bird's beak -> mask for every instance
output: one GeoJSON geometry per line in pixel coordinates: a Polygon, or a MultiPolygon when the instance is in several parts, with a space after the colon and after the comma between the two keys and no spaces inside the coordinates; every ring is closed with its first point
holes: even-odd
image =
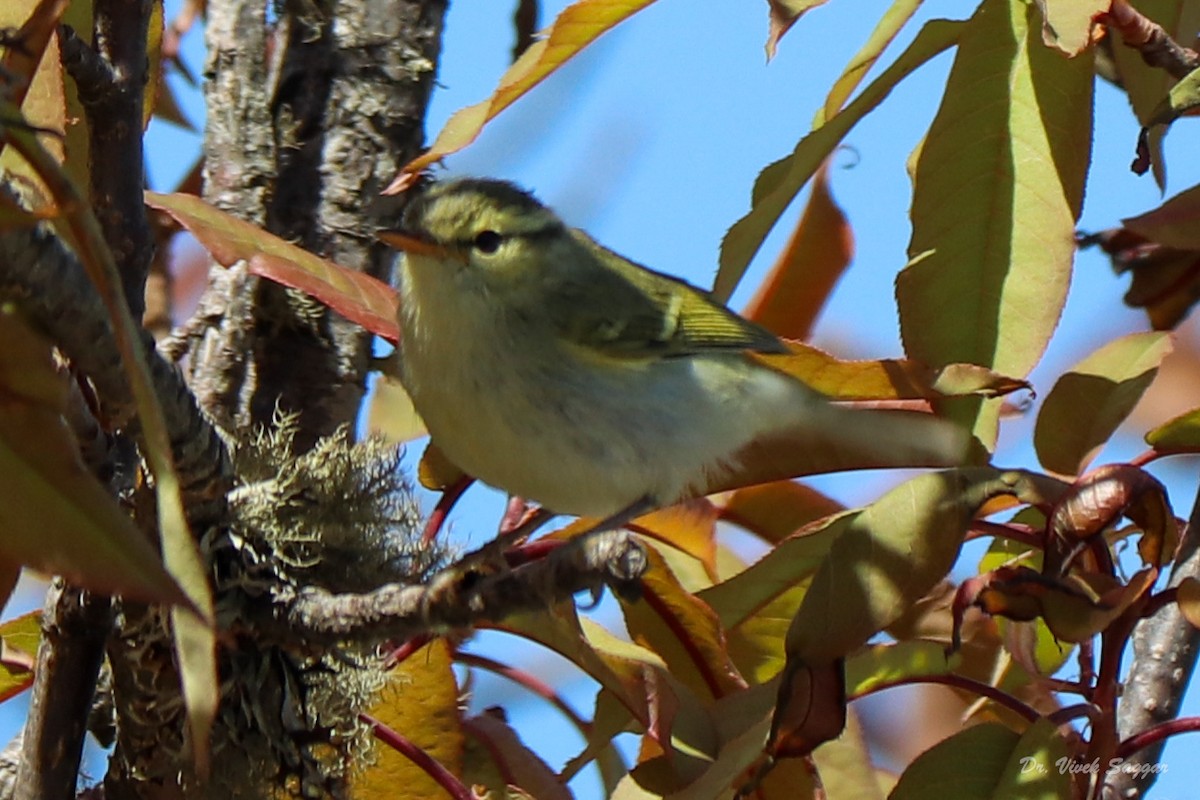
{"type": "Polygon", "coordinates": [[[423,255],[442,260],[456,256],[453,251],[442,245],[398,231],[388,230],[383,230],[376,233],[379,239],[390,246],[403,252],[415,255],[423,255]]]}

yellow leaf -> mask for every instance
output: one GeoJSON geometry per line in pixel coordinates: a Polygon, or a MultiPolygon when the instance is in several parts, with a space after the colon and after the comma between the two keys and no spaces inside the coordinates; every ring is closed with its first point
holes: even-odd
{"type": "Polygon", "coordinates": [[[838,113],[862,80],[879,59],[885,49],[895,38],[924,0],[896,0],[880,20],[868,40],[856,54],[830,89],[824,106],[817,114],[812,126],[815,130],[838,113]]]}
{"type": "MultiPolygon", "coordinates": [[[[389,674],[390,681],[369,715],[403,735],[456,775],[462,775],[464,743],[459,707],[459,691],[453,671],[449,647],[444,640],[436,639],[401,662],[389,674]]],[[[402,795],[413,800],[442,800],[450,796],[431,776],[403,755],[376,742],[374,763],[362,766],[352,779],[355,797],[380,798],[402,795]]]]}
{"type": "Polygon", "coordinates": [[[41,637],[42,612],[36,610],[0,624],[0,688],[0,703],[28,688],[33,683],[32,661],[35,656],[41,637]]]}
{"type": "Polygon", "coordinates": [[[1055,47],[1070,56],[1075,56],[1091,45],[1094,32],[1099,28],[1095,21],[1097,16],[1107,11],[1113,0],[1035,0],[1043,18],[1043,39],[1046,45],[1055,47]]]}
{"type": "MultiPolygon", "coordinates": [[[[3,57],[0,61],[0,84],[5,90],[5,99],[20,110],[22,119],[32,126],[60,133],[64,132],[66,116],[63,73],[56,30],[57,25],[68,5],[68,0],[8,0],[0,5],[0,30],[7,30],[15,45],[0,48],[3,57]]],[[[9,172],[33,183],[40,195],[45,195],[44,185],[23,158],[12,147],[0,145],[0,173],[9,172]]],[[[42,133],[41,144],[61,163],[64,154],[62,138],[42,133]]],[[[4,124],[18,124],[17,120],[5,115],[4,124]]]]}
{"type": "Polygon", "coordinates": [[[366,427],[368,433],[381,436],[390,443],[404,443],[420,437],[426,433],[424,424],[412,403],[411,399],[398,380],[387,375],[381,375],[375,383],[369,403],[366,427]]]}
{"type": "Polygon", "coordinates": [[[419,173],[431,164],[465,147],[475,140],[484,126],[505,109],[603,34],[633,14],[651,4],[655,0],[580,0],[562,12],[540,40],[531,45],[504,74],[491,98],[481,103],[459,110],[447,122],[428,151],[404,166],[385,194],[401,192],[411,182],[412,176],[419,173]]]}

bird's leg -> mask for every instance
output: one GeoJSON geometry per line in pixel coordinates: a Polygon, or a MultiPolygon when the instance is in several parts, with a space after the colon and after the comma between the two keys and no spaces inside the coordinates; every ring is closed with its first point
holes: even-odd
{"type": "Polygon", "coordinates": [[[541,510],[538,506],[531,505],[521,497],[512,494],[509,498],[506,510],[500,522],[497,534],[499,536],[505,536],[520,529],[539,514],[541,510]]]}

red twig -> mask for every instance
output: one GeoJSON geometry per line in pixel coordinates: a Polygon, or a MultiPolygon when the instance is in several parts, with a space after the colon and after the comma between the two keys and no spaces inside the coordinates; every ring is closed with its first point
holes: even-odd
{"type": "Polygon", "coordinates": [[[1034,722],[1040,718],[1040,713],[1035,709],[996,687],[964,676],[952,674],[932,674],[934,675],[913,676],[893,681],[881,683],[850,699],[855,699],[894,687],[924,683],[942,684],[973,693],[981,696],[1007,708],[1030,722],[1034,722]]]}
{"type": "Polygon", "coordinates": [[[1115,752],[1115,757],[1127,759],[1141,750],[1175,734],[1190,732],[1200,732],[1200,717],[1182,717],[1161,723],[1126,739],[1119,744],[1115,752]]]}
{"type": "Polygon", "coordinates": [[[404,661],[414,653],[433,640],[434,636],[431,634],[422,634],[404,642],[395,648],[389,655],[386,662],[385,669],[389,670],[393,668],[404,661]]]}
{"type": "Polygon", "coordinates": [[[1044,537],[1041,532],[1027,525],[1016,523],[996,523],[983,520],[972,521],[971,527],[965,539],[967,541],[984,536],[992,536],[1014,541],[1039,550],[1045,549],[1044,537]]]}
{"type": "Polygon", "coordinates": [[[443,492],[427,521],[422,534],[421,542],[424,546],[430,544],[441,530],[450,511],[473,482],[473,478],[464,475],[443,492]]]}
{"type": "Polygon", "coordinates": [[[592,728],[592,724],[575,712],[553,688],[528,672],[478,654],[460,652],[455,654],[455,660],[469,666],[487,670],[507,678],[550,703],[562,712],[580,731],[586,739],[592,728]]]}
{"type": "Polygon", "coordinates": [[[456,800],[476,800],[471,791],[443,765],[406,737],[383,723],[364,713],[360,713],[359,718],[371,727],[373,735],[382,742],[406,757],[429,775],[456,800]]]}

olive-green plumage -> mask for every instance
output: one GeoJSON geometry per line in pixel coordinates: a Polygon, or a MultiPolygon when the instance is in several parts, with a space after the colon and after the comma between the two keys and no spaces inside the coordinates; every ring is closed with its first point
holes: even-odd
{"type": "Polygon", "coordinates": [[[748,358],[746,352],[783,353],[786,345],[769,331],[733,313],[701,290],[630,261],[570,228],[529,194],[501,181],[469,179],[435,185],[409,204],[401,234],[383,234],[381,238],[407,251],[401,268],[401,378],[440,449],[454,464],[488,483],[565,513],[608,516],[638,504],[667,504],[709,485],[710,479],[736,465],[741,449],[766,434],[794,429],[858,453],[901,447],[915,458],[941,461],[961,443],[955,433],[933,419],[907,433],[872,412],[837,408],[803,384],[748,358]]]}

